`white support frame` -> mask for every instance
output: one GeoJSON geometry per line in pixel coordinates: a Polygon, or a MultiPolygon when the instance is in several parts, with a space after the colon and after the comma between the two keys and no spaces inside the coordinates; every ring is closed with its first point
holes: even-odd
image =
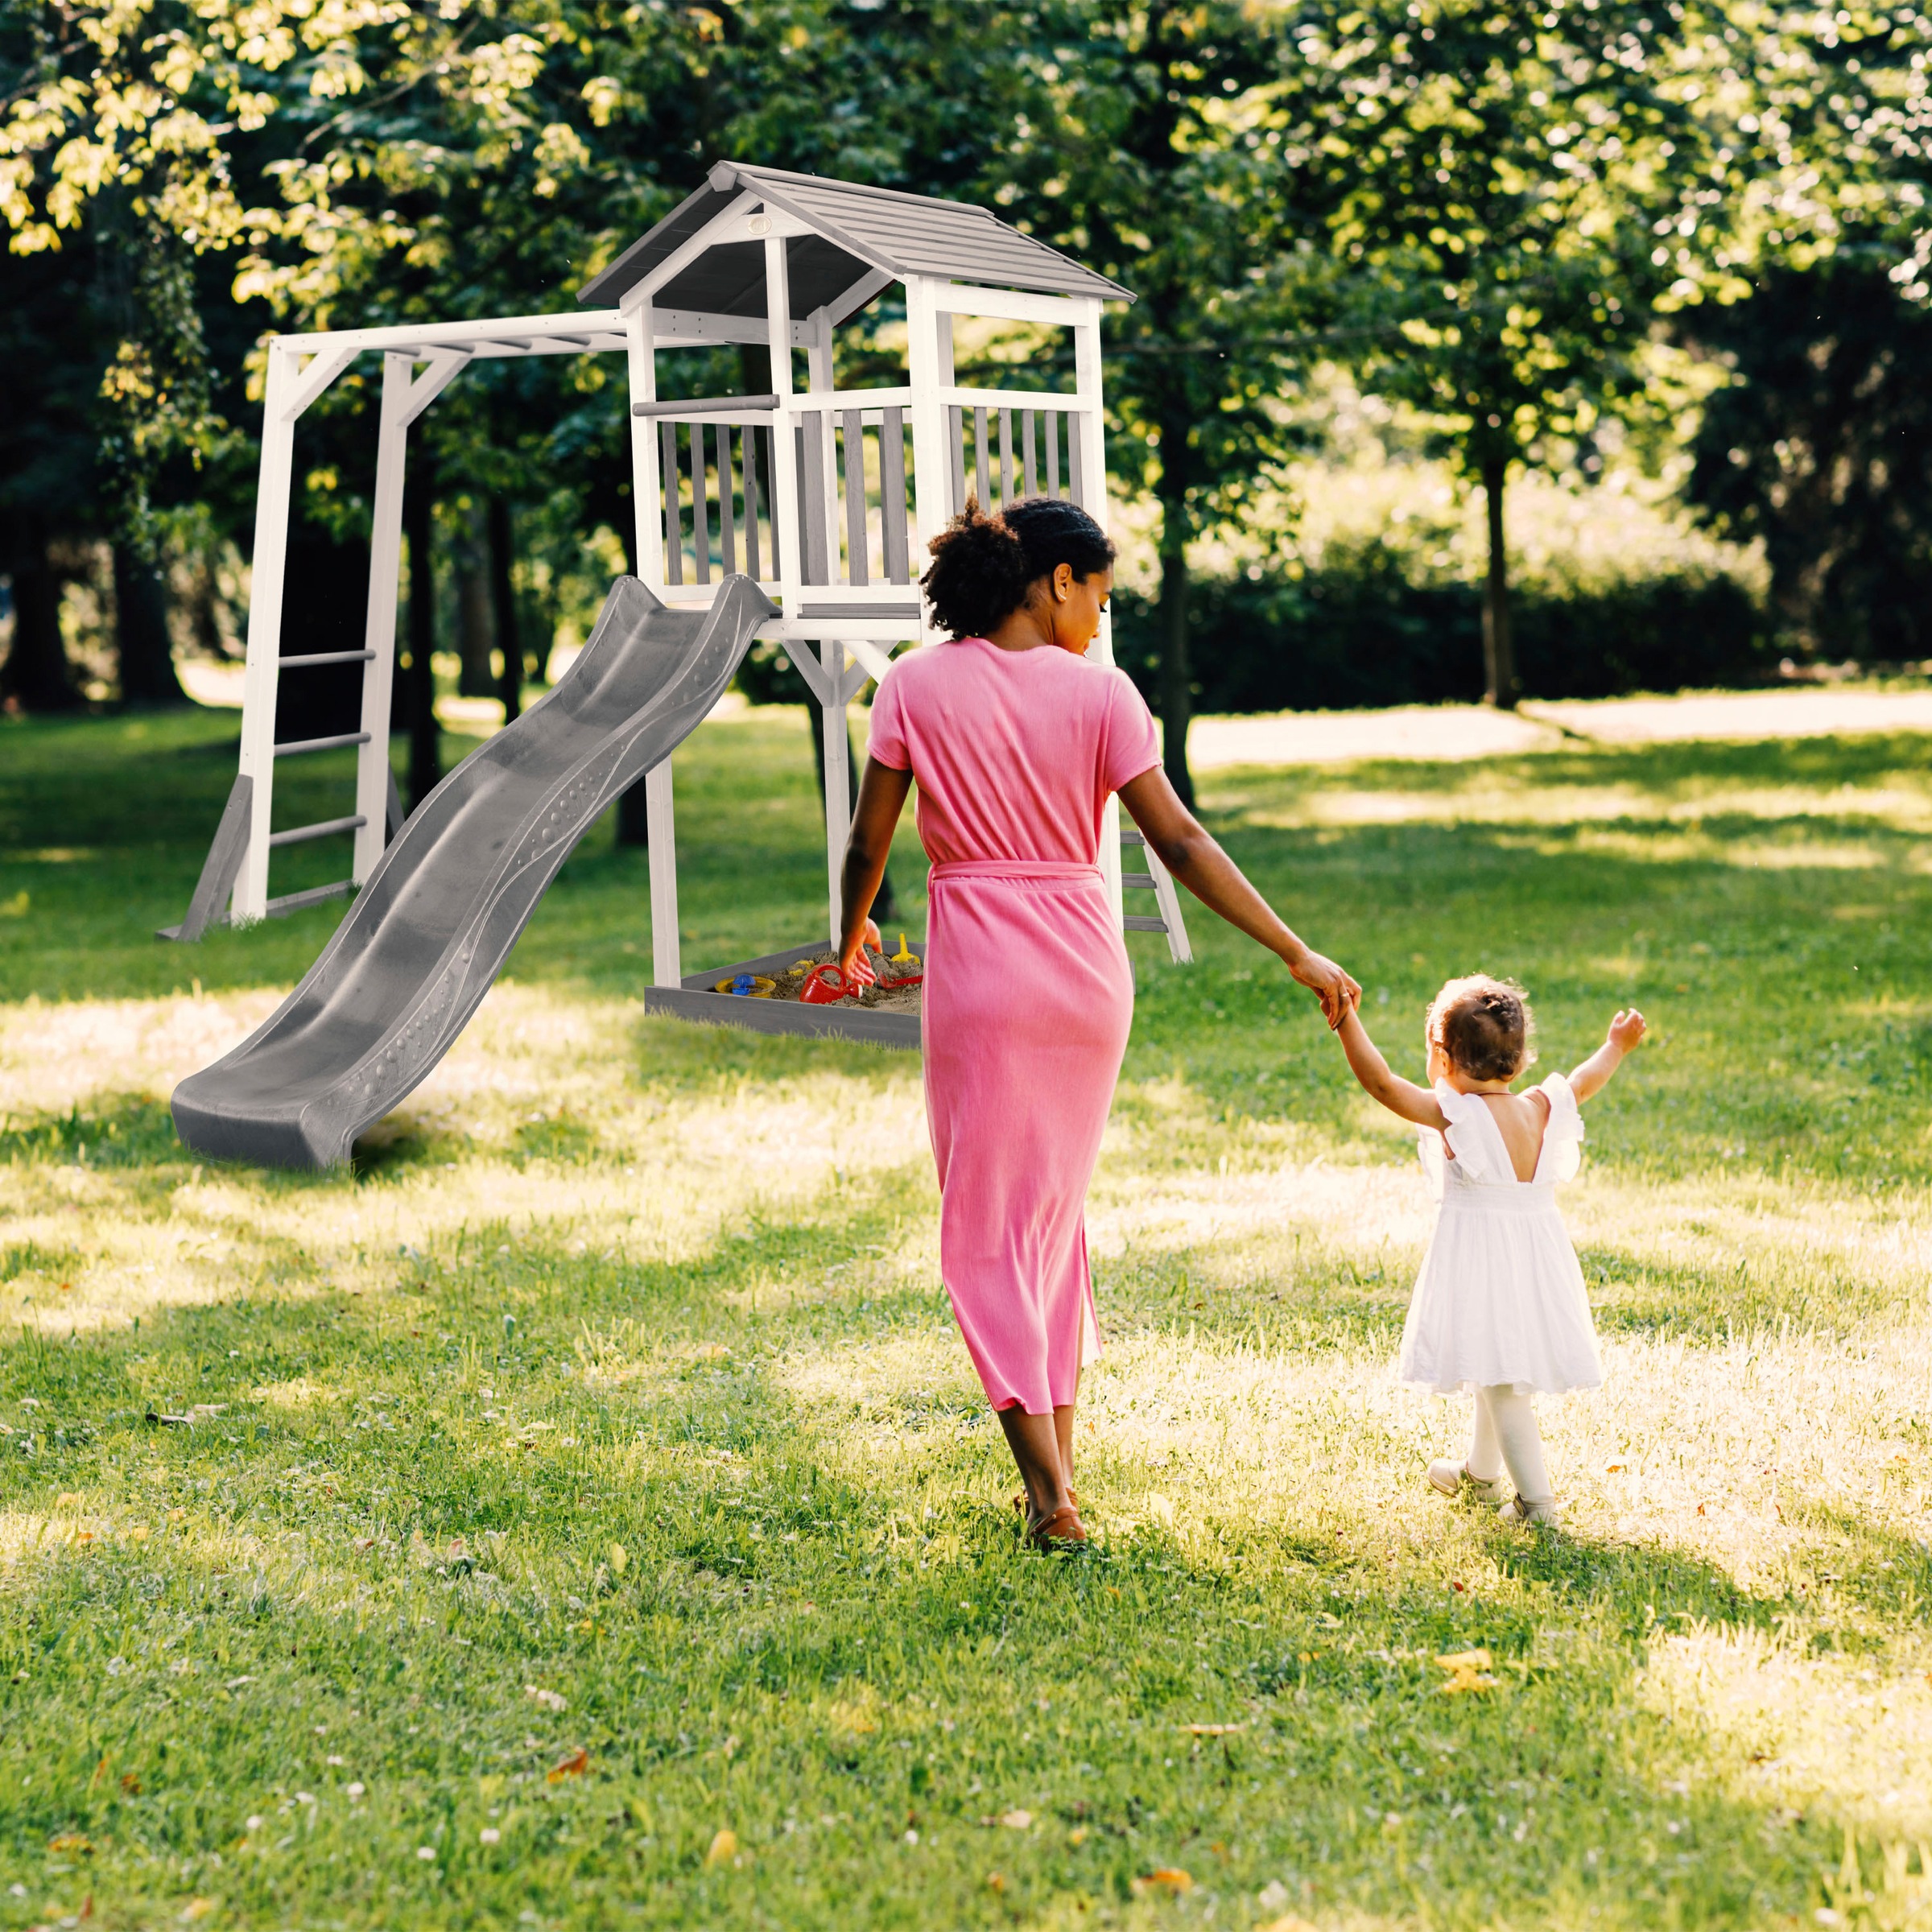
{"type": "Polygon", "coordinates": [[[296,351],[274,340],[268,349],[253,559],[239,773],[253,782],[248,841],[233,894],[231,917],[237,925],[259,920],[266,915],[268,861],[275,755],[274,739],[293,458],[294,420],[287,409],[298,370],[296,351]]]}
{"type": "MultiPolygon", "coordinates": [[[[409,427],[472,361],[518,355],[624,352],[631,404],[656,403],[658,352],[729,342],[767,346],[775,406],[768,411],[694,407],[688,420],[770,428],[770,461],[760,481],[776,556],[765,583],[783,613],[759,634],[784,640],[822,704],[829,936],[838,941],[842,857],[850,819],[848,705],[868,679],[889,675],[898,644],[938,641],[923,597],[905,584],[845,582],[836,447],[838,418],[856,411],[865,428],[883,428],[881,411],[904,409],[913,437],[908,544],[915,559],[947,520],[949,409],[1031,411],[1067,415],[1089,513],[1108,527],[1100,360],[1100,299],[962,284],[917,274],[903,278],[909,337],[907,382],[877,390],[839,390],[833,362],[833,320],[857,312],[896,278],[875,262],[834,300],[800,320],[792,318],[786,240],[821,233],[865,259],[849,238],[807,221],[778,195],[748,184],[708,223],[625,291],[617,308],[286,336],[269,341],[240,770],[252,783],[249,836],[233,892],[233,918],[242,923],[266,916],[275,750],[274,741],[296,420],[361,353],[380,353],[383,363],[360,726],[353,883],[366,881],[386,844],[389,754],[409,427]],[[954,377],[953,321],[960,315],[1066,328],[1075,342],[1075,378],[1071,391],[958,386],[954,377]],[[763,316],[719,316],[658,306],[656,296],[719,242],[762,240],[766,275],[763,316]],[[795,432],[809,412],[818,416],[828,584],[807,585],[795,432]],[[807,350],[807,388],[795,388],[791,357],[807,350]]],[[[659,424],[686,415],[632,414],[630,430],[638,569],[644,583],[667,602],[708,604],[716,584],[668,584],[659,424]]],[[[672,766],[668,758],[644,778],[650,846],[653,979],[662,987],[681,983],[672,766]]],[[[1118,805],[1108,803],[1100,859],[1116,917],[1121,910],[1118,805]]],[[[1110,623],[1104,618],[1092,651],[1096,663],[1113,662],[1110,623]]]]}

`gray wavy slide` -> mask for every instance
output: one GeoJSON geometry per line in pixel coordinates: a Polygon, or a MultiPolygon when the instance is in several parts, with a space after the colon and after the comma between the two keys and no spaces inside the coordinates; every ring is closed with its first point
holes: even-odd
{"type": "Polygon", "coordinates": [[[750,578],[728,577],[708,609],[668,609],[633,576],[617,580],[583,652],[555,687],[446,777],[402,828],[305,978],[273,1015],[235,1049],[176,1086],[171,1104],[178,1135],[194,1153],[269,1166],[318,1170],[345,1162],[356,1135],[390,1110],[428,1075],[473,1013],[564,861],[603,809],[690,734],[720,696],[760,625],[779,613],[750,578]]]}

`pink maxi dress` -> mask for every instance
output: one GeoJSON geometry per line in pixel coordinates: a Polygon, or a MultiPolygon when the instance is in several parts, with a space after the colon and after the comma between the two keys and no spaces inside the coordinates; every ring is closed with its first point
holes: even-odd
{"type": "Polygon", "coordinates": [[[942,1196],[939,1264],[957,1322],[991,1404],[1039,1414],[1074,1401],[1081,1368],[1098,1356],[1084,1208],[1132,1020],[1133,975],[1096,862],[1103,809],[1109,795],[1159,762],[1154,720],[1125,674],[1049,646],[1013,653],[973,638],[923,650],[902,660],[881,685],[871,711],[869,755],[882,765],[911,772],[919,787],[915,823],[931,866],[923,1018],[925,1095],[942,1196]]]}

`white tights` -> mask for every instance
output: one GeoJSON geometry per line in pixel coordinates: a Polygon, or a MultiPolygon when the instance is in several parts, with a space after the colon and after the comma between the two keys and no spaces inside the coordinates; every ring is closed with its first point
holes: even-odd
{"type": "Polygon", "coordinates": [[[1509,1384],[1484,1387],[1477,1391],[1472,1437],[1465,1467],[1470,1476],[1483,1482],[1496,1480],[1505,1468],[1525,1504],[1548,1503],[1554,1496],[1546,1467],[1532,1397],[1516,1392],[1509,1384]]]}

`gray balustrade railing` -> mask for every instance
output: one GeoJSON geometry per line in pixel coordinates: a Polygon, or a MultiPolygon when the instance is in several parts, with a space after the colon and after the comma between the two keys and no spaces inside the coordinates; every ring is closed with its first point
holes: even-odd
{"type": "MultiPolygon", "coordinates": [[[[909,410],[902,401],[872,407],[847,398],[821,406],[803,396],[793,400],[792,453],[797,483],[799,581],[811,588],[910,584],[913,469],[909,410]]],[[[739,570],[768,583],[783,576],[778,526],[773,513],[773,429],[743,418],[776,398],[707,398],[708,414],[672,402],[638,407],[657,419],[665,576],[669,585],[705,585],[739,570]],[[720,419],[733,405],[739,420],[720,419]]],[[[946,408],[947,513],[956,514],[971,493],[989,511],[1024,497],[1043,494],[1087,502],[1080,409],[1067,407],[957,405],[946,408]]]]}
{"type": "Polygon", "coordinates": [[[1078,411],[1072,407],[1050,408],[980,406],[952,406],[947,409],[949,513],[957,514],[971,493],[989,513],[1025,496],[1065,497],[1084,508],[1087,492],[1078,411]]]}
{"type": "Polygon", "coordinates": [[[910,466],[908,411],[902,404],[815,408],[807,402],[794,433],[803,533],[803,581],[813,586],[910,583],[910,466]]]}
{"type": "Polygon", "coordinates": [[[661,503],[666,581],[673,585],[693,584],[711,584],[714,554],[722,577],[742,571],[755,580],[773,580],[782,573],[778,531],[770,508],[771,431],[753,425],[714,421],[662,419],[658,423],[661,503]]]}

